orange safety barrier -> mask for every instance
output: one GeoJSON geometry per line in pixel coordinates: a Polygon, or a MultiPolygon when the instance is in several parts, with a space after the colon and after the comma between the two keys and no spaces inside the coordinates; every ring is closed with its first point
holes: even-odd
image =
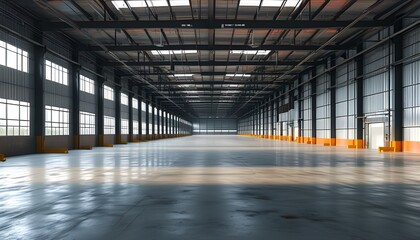
{"type": "Polygon", "coordinates": [[[378,150],[378,152],[394,152],[395,148],[394,150],[394,147],[379,147],[378,150]]]}

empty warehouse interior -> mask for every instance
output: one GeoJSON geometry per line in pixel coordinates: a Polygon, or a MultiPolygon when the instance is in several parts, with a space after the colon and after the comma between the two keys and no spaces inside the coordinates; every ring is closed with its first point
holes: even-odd
{"type": "Polygon", "coordinates": [[[0,0],[0,239],[382,239],[420,239],[420,226],[420,0],[10,0],[0,0]]]}

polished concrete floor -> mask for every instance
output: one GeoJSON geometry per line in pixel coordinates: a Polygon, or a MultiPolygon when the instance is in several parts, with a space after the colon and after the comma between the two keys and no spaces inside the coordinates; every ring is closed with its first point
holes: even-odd
{"type": "Polygon", "coordinates": [[[29,155],[9,158],[7,162],[0,164],[0,239],[237,239],[406,239],[420,239],[420,159],[418,155],[403,153],[379,153],[368,150],[349,150],[344,148],[316,146],[237,136],[195,136],[116,146],[112,148],[96,148],[92,150],[71,151],[69,155],[29,155]]]}

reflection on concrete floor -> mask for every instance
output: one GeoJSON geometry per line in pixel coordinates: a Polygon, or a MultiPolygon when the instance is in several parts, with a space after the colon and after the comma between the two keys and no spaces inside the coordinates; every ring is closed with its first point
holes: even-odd
{"type": "Polygon", "coordinates": [[[8,162],[0,164],[0,239],[6,239],[417,239],[420,234],[420,162],[416,154],[400,153],[379,153],[367,150],[350,150],[338,147],[326,147],[233,136],[196,136],[191,137],[125,145],[112,148],[96,148],[91,151],[73,151],[68,155],[31,155],[8,158],[8,162]]]}

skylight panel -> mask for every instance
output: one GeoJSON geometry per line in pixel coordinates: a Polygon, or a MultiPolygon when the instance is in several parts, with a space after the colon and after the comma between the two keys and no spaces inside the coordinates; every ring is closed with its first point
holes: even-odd
{"type": "Polygon", "coordinates": [[[179,78],[186,78],[191,77],[195,74],[175,74],[172,76],[179,78]]]}
{"type": "Polygon", "coordinates": [[[112,1],[112,4],[118,9],[124,8],[128,8],[128,7],[125,3],[124,1],[112,1]]]}
{"type": "Polygon", "coordinates": [[[231,50],[230,54],[237,54],[254,55],[266,55],[271,52],[269,51],[271,50],[231,50]]]}
{"type": "Polygon", "coordinates": [[[189,6],[189,0],[170,0],[170,5],[173,6],[189,6]]]}
{"type": "Polygon", "coordinates": [[[282,5],[284,1],[282,0],[263,0],[262,5],[260,6],[267,7],[278,7],[282,6],[282,5]]]}
{"type": "Polygon", "coordinates": [[[287,0],[286,5],[285,3],[285,7],[297,7],[297,5],[299,5],[301,1],[302,0],[287,0]]]}
{"type": "Polygon", "coordinates": [[[197,50],[153,50],[151,51],[153,55],[160,55],[181,54],[193,54],[197,53],[197,50]]]}
{"type": "Polygon", "coordinates": [[[284,7],[295,7],[302,1],[300,0],[262,0],[262,2],[261,4],[261,0],[240,0],[240,6],[252,6],[257,7],[261,5],[263,7],[281,7],[283,4],[284,2],[284,7]]]}
{"type": "MultiPolygon", "coordinates": [[[[133,8],[144,8],[148,6],[151,7],[168,7],[168,3],[167,0],[128,0],[127,2],[130,7],[133,8]]],[[[189,1],[187,0],[171,0],[169,1],[171,6],[189,6],[189,1]]],[[[128,8],[127,3],[126,5],[125,1],[119,0],[114,0],[116,1],[112,1],[113,5],[118,9],[124,9],[128,8]]]]}
{"type": "Polygon", "coordinates": [[[145,1],[141,0],[142,1],[138,0],[140,1],[127,1],[127,3],[131,6],[129,7],[134,8],[147,7],[147,5],[145,1]]]}
{"type": "Polygon", "coordinates": [[[168,6],[167,1],[165,0],[147,0],[147,5],[148,3],[149,7],[161,7],[168,6]]]}
{"type": "Polygon", "coordinates": [[[240,0],[240,4],[238,5],[243,6],[259,6],[259,5],[261,1],[262,0],[240,0]]]}
{"type": "Polygon", "coordinates": [[[251,75],[249,74],[244,74],[238,73],[236,74],[226,74],[226,77],[251,77],[251,75]]]}

